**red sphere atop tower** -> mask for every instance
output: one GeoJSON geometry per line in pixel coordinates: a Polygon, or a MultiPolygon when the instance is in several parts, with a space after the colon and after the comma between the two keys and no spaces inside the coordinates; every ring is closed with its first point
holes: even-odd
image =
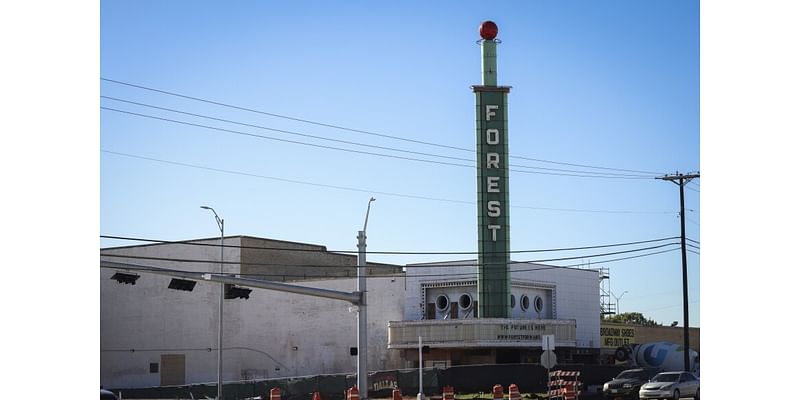
{"type": "Polygon", "coordinates": [[[480,36],[485,40],[493,40],[497,36],[498,30],[498,26],[492,21],[487,20],[481,23],[479,29],[480,36]]]}

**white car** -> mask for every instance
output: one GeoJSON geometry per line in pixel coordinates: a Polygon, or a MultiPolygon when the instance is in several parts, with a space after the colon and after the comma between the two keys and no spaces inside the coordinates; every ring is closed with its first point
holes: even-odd
{"type": "Polygon", "coordinates": [[[685,397],[692,397],[697,400],[699,400],[700,394],[700,383],[698,378],[692,374],[687,372],[664,372],[655,376],[649,381],[641,386],[639,393],[640,399],[672,399],[676,400],[685,397]]]}

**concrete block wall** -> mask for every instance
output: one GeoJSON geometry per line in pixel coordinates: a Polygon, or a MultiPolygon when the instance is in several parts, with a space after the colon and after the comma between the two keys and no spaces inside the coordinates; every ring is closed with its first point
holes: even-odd
{"type": "MultiPolygon", "coordinates": [[[[199,281],[192,292],[168,289],[170,277],[141,272],[135,285],[121,284],[109,278],[117,271],[106,269],[100,269],[100,345],[101,383],[107,387],[120,387],[159,386],[161,373],[150,373],[149,363],[160,363],[161,354],[186,354],[186,381],[201,382],[216,381],[216,351],[208,352],[208,348],[217,349],[219,285],[199,281]]],[[[196,271],[219,271],[219,238],[198,241],[212,246],[201,246],[178,244],[137,246],[101,250],[101,259],[117,262],[196,271]],[[179,259],[212,260],[208,263],[186,263],[153,259],[108,257],[108,255],[179,259]]],[[[232,335],[237,311],[234,300],[226,300],[223,337],[232,335]]],[[[238,261],[239,255],[237,248],[224,248],[224,258],[228,261],[238,261]]],[[[240,242],[235,238],[226,238],[225,243],[236,246],[240,242]]],[[[225,272],[237,272],[237,266],[225,266],[225,272]]]]}
{"type": "MultiPolygon", "coordinates": [[[[170,277],[142,272],[135,285],[120,284],[110,278],[114,270],[100,269],[101,316],[101,385],[120,388],[160,386],[160,373],[150,373],[150,363],[160,363],[161,354],[185,354],[185,383],[216,382],[219,284],[198,282],[192,292],[168,289],[170,277]]],[[[223,341],[223,380],[230,381],[245,379],[333,373],[354,373],[357,360],[349,354],[349,348],[357,345],[357,315],[350,311],[351,303],[253,288],[249,299],[228,299],[224,301],[223,341]]],[[[384,276],[368,278],[368,369],[400,368],[399,355],[387,351],[387,321],[402,319],[405,282],[403,277],[384,276]]],[[[101,259],[135,264],[196,271],[219,271],[219,247],[175,244],[102,249],[101,259]],[[214,261],[207,263],[186,263],[134,258],[130,256],[214,261]],[[129,256],[125,258],[108,257],[113,254],[129,256]]],[[[294,284],[346,291],[356,291],[356,278],[298,282],[294,284]]],[[[233,247],[224,249],[226,261],[240,261],[239,249],[233,247]]],[[[225,243],[234,246],[241,245],[241,238],[226,238],[225,243]]],[[[225,272],[238,273],[238,265],[234,264],[225,267],[225,272]]],[[[208,239],[205,243],[218,245],[219,239],[208,239]]]]}

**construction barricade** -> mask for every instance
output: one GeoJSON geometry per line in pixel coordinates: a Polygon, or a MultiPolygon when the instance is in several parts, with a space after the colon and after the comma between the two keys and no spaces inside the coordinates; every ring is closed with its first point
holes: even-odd
{"type": "Polygon", "coordinates": [[[354,386],[346,390],[345,395],[345,400],[360,400],[358,387],[354,385],[354,386]]]}
{"type": "Polygon", "coordinates": [[[518,387],[516,384],[512,384],[509,386],[508,399],[511,400],[521,400],[521,395],[519,391],[518,387]]]}
{"type": "Polygon", "coordinates": [[[454,388],[451,386],[444,386],[443,388],[442,395],[442,399],[445,400],[455,400],[454,392],[454,388]]]}
{"type": "Polygon", "coordinates": [[[503,400],[504,398],[504,391],[502,385],[498,384],[495,384],[492,389],[493,399],[496,400],[503,400]]]}
{"type": "Polygon", "coordinates": [[[280,388],[276,388],[278,387],[270,389],[270,400],[281,400],[281,392],[280,388]]]}
{"type": "Polygon", "coordinates": [[[401,392],[399,388],[394,388],[392,392],[392,400],[402,400],[402,396],[401,392]]]}
{"type": "Polygon", "coordinates": [[[579,379],[580,375],[580,371],[561,371],[559,370],[550,372],[549,390],[548,395],[550,400],[577,400],[580,393],[581,383],[579,379]]]}

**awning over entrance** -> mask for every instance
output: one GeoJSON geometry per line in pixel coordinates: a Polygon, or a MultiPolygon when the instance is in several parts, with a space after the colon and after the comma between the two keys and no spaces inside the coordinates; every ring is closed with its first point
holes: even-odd
{"type": "Polygon", "coordinates": [[[418,347],[418,337],[422,337],[423,344],[432,348],[490,348],[503,347],[526,348],[541,348],[543,335],[555,335],[555,347],[576,347],[576,320],[531,320],[485,318],[480,319],[400,321],[389,321],[388,326],[388,349],[409,349],[418,347]]]}

